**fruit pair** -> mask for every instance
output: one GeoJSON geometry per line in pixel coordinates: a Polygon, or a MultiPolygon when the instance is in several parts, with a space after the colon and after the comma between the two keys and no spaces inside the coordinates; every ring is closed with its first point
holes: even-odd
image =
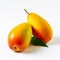
{"type": "Polygon", "coordinates": [[[52,29],[48,22],[43,18],[40,16],[34,13],[29,13],[24,9],[28,14],[27,18],[28,22],[29,23],[24,23],[20,24],[13,28],[11,32],[9,34],[8,39],[8,43],[10,48],[15,51],[22,51],[29,46],[30,42],[31,42],[32,34],[34,34],[32,35],[40,39],[44,42],[46,43],[51,40],[52,36],[52,29]]]}

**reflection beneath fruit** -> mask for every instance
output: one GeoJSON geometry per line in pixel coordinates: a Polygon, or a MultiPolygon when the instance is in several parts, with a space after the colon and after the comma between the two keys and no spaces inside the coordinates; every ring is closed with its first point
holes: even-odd
{"type": "Polygon", "coordinates": [[[44,51],[46,47],[47,50],[47,47],[39,46],[34,46],[32,45],[30,46],[22,52],[25,53],[29,53],[27,54],[32,53],[39,53],[40,50],[40,53],[44,51]]]}
{"type": "Polygon", "coordinates": [[[40,46],[34,46],[32,45],[28,47],[28,48],[23,51],[23,53],[32,53],[37,51],[38,49],[39,51],[40,46]]]}

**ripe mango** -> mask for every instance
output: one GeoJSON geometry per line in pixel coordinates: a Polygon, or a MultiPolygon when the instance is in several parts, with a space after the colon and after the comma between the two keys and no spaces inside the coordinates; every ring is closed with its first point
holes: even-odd
{"type": "Polygon", "coordinates": [[[32,29],[30,24],[26,23],[21,23],[23,24],[20,24],[14,27],[11,31],[8,36],[8,44],[10,48],[14,51],[18,52],[22,51],[28,47],[31,41],[32,33],[32,29]]]}
{"type": "Polygon", "coordinates": [[[40,39],[44,42],[46,43],[51,40],[53,33],[52,29],[49,23],[42,17],[35,13],[29,13],[25,10],[27,9],[23,9],[27,12],[25,13],[28,13],[27,19],[29,24],[32,26],[32,31],[34,36],[40,39]]]}

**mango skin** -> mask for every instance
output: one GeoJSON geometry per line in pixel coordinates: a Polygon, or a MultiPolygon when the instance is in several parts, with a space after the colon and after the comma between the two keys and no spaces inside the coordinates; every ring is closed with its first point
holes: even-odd
{"type": "Polygon", "coordinates": [[[8,36],[8,44],[10,48],[14,51],[18,52],[22,51],[28,47],[30,43],[32,35],[32,29],[30,24],[26,23],[23,23],[18,25],[12,29],[8,36]]]}
{"type": "Polygon", "coordinates": [[[33,33],[33,35],[38,38],[42,40],[42,41],[46,43],[51,40],[53,33],[52,29],[49,23],[43,18],[37,14],[33,13],[29,13],[27,17],[27,19],[29,23],[32,27],[33,31],[32,29],[33,33]]]}

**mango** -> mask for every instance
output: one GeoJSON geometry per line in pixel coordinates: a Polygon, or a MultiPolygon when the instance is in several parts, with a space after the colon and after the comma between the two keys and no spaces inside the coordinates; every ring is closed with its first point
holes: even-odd
{"type": "Polygon", "coordinates": [[[27,18],[28,22],[32,27],[33,36],[37,37],[38,38],[44,42],[46,43],[51,40],[52,36],[53,36],[53,32],[51,26],[50,25],[44,18],[37,14],[32,12],[33,13],[29,13],[25,10],[27,9],[24,9],[27,14],[28,14],[27,18]]]}
{"type": "Polygon", "coordinates": [[[26,23],[23,23],[19,24],[13,28],[10,32],[8,36],[8,44],[11,49],[16,52],[18,52],[22,51],[28,47],[31,41],[32,33],[32,29],[30,24],[26,23]]]}

